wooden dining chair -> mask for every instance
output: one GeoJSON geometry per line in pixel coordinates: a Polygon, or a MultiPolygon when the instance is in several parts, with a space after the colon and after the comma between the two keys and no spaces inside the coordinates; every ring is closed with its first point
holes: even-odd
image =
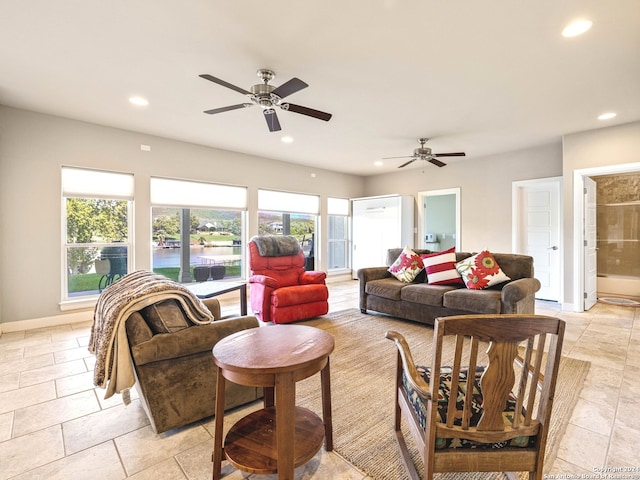
{"type": "Polygon", "coordinates": [[[412,479],[420,480],[401,427],[403,418],[423,460],[425,480],[432,480],[434,472],[509,472],[529,472],[529,480],[542,478],[545,449],[562,346],[565,322],[557,318],[538,315],[512,314],[508,315],[466,315],[437,318],[434,325],[433,354],[430,367],[416,366],[407,342],[402,335],[393,331],[386,332],[386,338],[393,340],[397,347],[395,431],[403,461],[412,479]],[[432,381],[432,372],[439,372],[439,377],[432,381]]]}

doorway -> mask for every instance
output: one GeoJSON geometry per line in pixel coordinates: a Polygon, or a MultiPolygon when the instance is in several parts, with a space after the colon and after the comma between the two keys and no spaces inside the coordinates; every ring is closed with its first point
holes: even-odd
{"type": "Polygon", "coordinates": [[[418,240],[417,245],[422,248],[434,251],[441,251],[453,247],[459,252],[461,247],[460,198],[460,187],[455,188],[418,192],[418,240]]]}
{"type": "Polygon", "coordinates": [[[562,274],[561,261],[561,185],[562,177],[554,177],[526,181],[512,182],[513,220],[512,248],[514,253],[528,255],[534,258],[535,277],[541,282],[541,288],[536,294],[537,299],[553,301],[558,302],[561,297],[562,274]]]}
{"type": "Polygon", "coordinates": [[[573,259],[573,273],[574,283],[573,287],[574,311],[581,312],[589,309],[584,299],[587,294],[587,286],[593,282],[597,283],[596,272],[589,273],[587,252],[585,230],[586,226],[585,215],[586,208],[584,191],[587,178],[595,176],[636,172],[640,171],[640,162],[618,165],[597,167],[575,170],[573,174],[573,223],[573,248],[574,252],[573,259]]]}

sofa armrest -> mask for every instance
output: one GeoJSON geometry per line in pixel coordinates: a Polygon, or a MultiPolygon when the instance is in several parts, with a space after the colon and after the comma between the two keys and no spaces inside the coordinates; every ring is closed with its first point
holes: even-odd
{"type": "Polygon", "coordinates": [[[279,282],[274,278],[269,276],[263,275],[251,275],[248,281],[250,284],[253,283],[261,284],[271,288],[279,288],[279,282]]]}
{"type": "Polygon", "coordinates": [[[259,328],[259,322],[255,316],[245,316],[216,321],[210,324],[192,326],[173,333],[156,334],[148,340],[137,344],[130,344],[133,360],[137,366],[159,361],[172,359],[203,352],[211,352],[214,346],[220,339],[237,332],[251,328],[259,328]]]}
{"type": "Polygon", "coordinates": [[[324,284],[326,277],[326,273],[321,271],[305,271],[300,274],[299,278],[299,282],[301,285],[310,284],[324,284]]]}
{"type": "Polygon", "coordinates": [[[391,277],[391,274],[388,270],[389,267],[366,267],[358,270],[357,275],[361,283],[365,283],[369,281],[374,280],[391,277]]]}
{"type": "Polygon", "coordinates": [[[541,285],[538,279],[534,278],[522,278],[520,279],[508,282],[501,290],[501,298],[503,303],[509,305],[514,305],[528,296],[533,295],[540,289],[541,285]]]}
{"type": "Polygon", "coordinates": [[[357,274],[359,281],[359,305],[362,313],[366,313],[367,308],[367,304],[366,283],[370,281],[391,277],[391,273],[388,271],[388,267],[366,267],[358,270],[357,274]]]}

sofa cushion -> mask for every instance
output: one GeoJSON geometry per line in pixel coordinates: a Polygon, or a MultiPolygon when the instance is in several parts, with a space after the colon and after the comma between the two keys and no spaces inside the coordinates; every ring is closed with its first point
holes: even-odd
{"type": "Polygon", "coordinates": [[[187,328],[189,324],[183,311],[174,299],[168,299],[151,305],[144,308],[141,313],[154,334],[165,333],[172,333],[187,328]]]}
{"type": "Polygon", "coordinates": [[[456,263],[455,246],[441,252],[421,255],[427,276],[427,282],[432,285],[463,284],[462,278],[456,268],[455,263],[456,263]]]}
{"type": "Polygon", "coordinates": [[[424,268],[423,262],[420,256],[414,252],[407,246],[406,246],[396,260],[388,269],[391,274],[399,280],[406,283],[411,283],[424,268]]]}
{"type": "Polygon", "coordinates": [[[449,308],[459,310],[468,311],[481,314],[497,314],[501,313],[501,291],[491,289],[477,290],[461,288],[449,291],[444,294],[443,302],[443,306],[449,308]]]}
{"type": "Polygon", "coordinates": [[[402,288],[400,296],[401,300],[426,305],[442,307],[445,293],[457,289],[457,287],[449,285],[431,285],[423,283],[424,284],[411,284],[402,288]]]}
{"type": "Polygon", "coordinates": [[[393,300],[401,300],[401,290],[407,285],[392,277],[382,279],[369,281],[365,286],[365,293],[376,296],[393,300]]]}
{"type": "Polygon", "coordinates": [[[503,272],[493,256],[489,251],[485,250],[479,253],[456,263],[456,267],[468,289],[483,289],[510,280],[510,278],[503,272]]]}

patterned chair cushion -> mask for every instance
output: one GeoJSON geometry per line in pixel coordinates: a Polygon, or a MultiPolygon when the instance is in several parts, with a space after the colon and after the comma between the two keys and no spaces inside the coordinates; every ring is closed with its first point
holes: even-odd
{"type": "MultiPolygon", "coordinates": [[[[524,447],[533,446],[536,437],[522,436],[500,443],[480,443],[465,439],[436,438],[436,449],[451,448],[487,448],[524,447]]],[[[439,422],[446,423],[447,413],[447,406],[451,393],[451,380],[452,368],[444,365],[441,369],[438,403],[439,422]]],[[[482,416],[482,392],[479,381],[485,368],[484,366],[477,366],[475,374],[472,399],[470,425],[475,427],[482,416]]],[[[426,406],[424,402],[406,380],[406,376],[403,373],[403,387],[424,431],[426,423],[426,406]]],[[[457,396],[458,400],[457,407],[461,411],[463,406],[462,400],[466,394],[468,371],[461,369],[459,380],[457,396]]],[[[515,399],[510,395],[504,415],[505,424],[511,424],[515,408],[515,399]]],[[[422,366],[416,366],[426,383],[430,383],[430,368],[422,366]]],[[[461,426],[461,418],[454,419],[454,425],[461,426]]]]}

